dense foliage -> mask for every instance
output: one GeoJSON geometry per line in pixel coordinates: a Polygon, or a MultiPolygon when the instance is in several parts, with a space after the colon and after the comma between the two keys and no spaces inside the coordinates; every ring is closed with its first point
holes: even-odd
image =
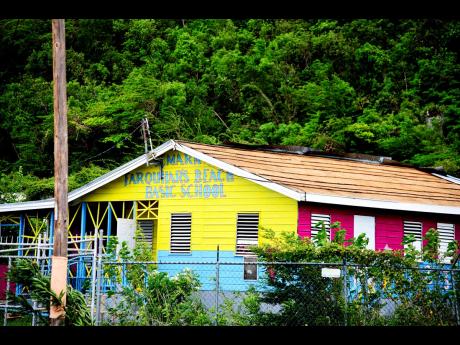
{"type": "Polygon", "coordinates": [[[109,318],[105,322],[109,325],[217,325],[269,326],[360,325],[456,325],[460,278],[459,272],[442,271],[446,258],[451,257],[458,251],[458,241],[451,241],[445,254],[440,252],[439,235],[435,229],[428,230],[423,239],[426,243],[422,251],[418,251],[413,244],[415,240],[412,235],[404,237],[405,251],[377,251],[366,249],[368,239],[363,234],[345,241],[345,231],[338,221],[331,226],[337,229],[334,240],[329,241],[323,224],[314,239],[298,237],[295,233],[286,233],[276,236],[273,231],[267,230],[264,236],[268,241],[258,247],[253,247],[263,271],[259,281],[244,292],[222,294],[219,309],[206,307],[203,302],[204,295],[199,295],[200,281],[192,271],[185,270],[173,277],[164,272],[157,271],[155,265],[141,263],[152,260],[151,253],[139,237],[133,251],[128,250],[124,242],[119,247],[115,239],[108,248],[108,261],[131,262],[124,265],[105,264],[105,272],[115,284],[106,303],[109,318]],[[320,272],[323,267],[341,269],[341,278],[324,278],[320,272]]]}
{"type": "Polygon", "coordinates": [[[200,288],[200,282],[196,274],[190,270],[186,269],[171,278],[166,272],[159,272],[154,264],[136,264],[116,265],[108,263],[113,261],[128,262],[138,262],[153,261],[153,254],[151,248],[143,239],[142,232],[138,229],[135,236],[136,240],[134,248],[129,250],[125,241],[119,244],[116,237],[112,237],[108,244],[105,260],[104,271],[112,285],[113,290],[109,290],[105,308],[108,315],[104,323],[110,325],[160,326],[171,325],[175,326],[192,325],[212,325],[212,319],[201,300],[197,297],[197,293],[200,288]]]}
{"type": "MultiPolygon", "coordinates": [[[[459,42],[460,25],[459,21],[430,19],[416,20],[362,19],[356,20],[153,20],[67,19],[66,24],[70,173],[75,174],[85,167],[95,166],[110,169],[144,152],[138,124],[143,117],[149,118],[154,146],[170,138],[216,143],[228,141],[244,143],[303,145],[323,149],[384,155],[420,166],[442,166],[451,174],[460,174],[460,151],[459,42]]],[[[53,174],[53,115],[51,25],[50,20],[0,19],[0,162],[4,180],[13,180],[21,166],[25,175],[47,178],[53,174]]],[[[0,194],[15,192],[2,184],[0,194]]],[[[46,187],[37,196],[50,196],[46,187]]]]}
{"type": "MultiPolygon", "coordinates": [[[[272,241],[254,249],[262,262],[283,262],[299,264],[275,264],[267,266],[267,274],[263,281],[268,288],[262,293],[251,291],[248,306],[237,320],[247,320],[263,325],[456,325],[455,303],[459,304],[455,294],[460,292],[453,289],[451,273],[440,270],[420,269],[420,267],[442,268],[445,257],[451,257],[459,249],[456,241],[451,242],[446,253],[440,253],[439,244],[439,236],[436,230],[430,229],[424,237],[426,244],[421,252],[415,249],[413,236],[406,236],[403,242],[406,247],[405,251],[375,251],[366,249],[367,241],[364,235],[344,241],[344,229],[337,231],[333,241],[328,241],[324,227],[314,239],[298,237],[296,234],[286,233],[277,238],[272,231],[265,236],[272,241]],[[322,267],[333,267],[341,269],[341,278],[323,278],[321,272],[322,267]],[[263,303],[279,308],[276,312],[262,310],[263,303]],[[318,265],[303,265],[298,263],[331,263],[318,265]]],[[[337,221],[333,226],[340,227],[337,221]]]]}

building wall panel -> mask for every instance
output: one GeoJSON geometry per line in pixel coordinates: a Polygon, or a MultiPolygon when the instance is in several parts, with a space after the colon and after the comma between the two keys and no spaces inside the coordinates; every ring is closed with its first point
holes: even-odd
{"type": "Polygon", "coordinates": [[[299,203],[298,233],[301,237],[310,236],[311,232],[311,224],[310,226],[311,213],[331,214],[331,223],[337,221],[341,222],[342,228],[347,229],[346,238],[350,238],[354,236],[354,232],[353,215],[375,216],[376,229],[376,250],[382,250],[389,248],[395,250],[403,249],[402,241],[403,239],[403,223],[405,220],[410,221],[419,221],[423,223],[422,233],[423,237],[430,228],[436,228],[437,222],[455,223],[455,238],[460,241],[460,224],[459,217],[447,215],[421,213],[361,208],[357,207],[349,207],[337,205],[322,205],[310,203],[299,203]]]}
{"type": "MultiPolygon", "coordinates": [[[[164,253],[169,251],[170,243],[170,223],[171,213],[192,212],[191,251],[216,251],[218,244],[222,251],[234,252],[236,245],[236,229],[237,213],[245,213],[256,212],[260,214],[260,226],[274,230],[275,232],[296,231],[297,227],[298,209],[296,201],[259,185],[252,181],[238,177],[179,152],[171,151],[163,157],[163,179],[161,179],[161,170],[159,165],[143,166],[95,191],[86,197],[84,201],[106,201],[159,200],[158,228],[156,249],[160,252],[164,253]]],[[[259,243],[264,240],[259,233],[259,243]]],[[[171,259],[177,259],[172,254],[171,259]]]]}

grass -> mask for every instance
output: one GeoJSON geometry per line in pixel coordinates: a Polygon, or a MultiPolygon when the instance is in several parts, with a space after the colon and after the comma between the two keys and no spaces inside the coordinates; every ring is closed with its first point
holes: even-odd
{"type": "MultiPolygon", "coordinates": [[[[7,319],[7,326],[32,326],[32,315],[22,315],[11,313],[10,313],[12,316],[17,315],[17,317],[7,319]]],[[[0,313],[0,326],[3,326],[4,318],[4,313],[2,310],[0,313]]]]}

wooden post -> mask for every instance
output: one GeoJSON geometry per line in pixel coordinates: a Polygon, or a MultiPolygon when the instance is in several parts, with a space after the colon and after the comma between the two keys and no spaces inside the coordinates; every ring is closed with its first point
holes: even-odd
{"type": "Polygon", "coordinates": [[[59,296],[62,291],[64,292],[63,303],[61,307],[55,307],[51,305],[50,312],[50,325],[55,326],[59,326],[64,325],[65,317],[65,308],[67,280],[67,242],[68,220],[68,154],[67,121],[66,82],[65,45],[65,25],[63,19],[52,19],[53,66],[54,96],[54,163],[55,185],[54,191],[55,203],[55,216],[54,237],[51,278],[51,289],[59,296]]]}

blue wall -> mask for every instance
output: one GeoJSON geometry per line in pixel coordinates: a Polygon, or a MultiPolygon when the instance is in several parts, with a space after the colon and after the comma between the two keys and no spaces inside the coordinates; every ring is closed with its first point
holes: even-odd
{"type": "MultiPolygon", "coordinates": [[[[182,271],[184,268],[188,268],[197,274],[201,283],[201,290],[216,290],[216,267],[217,251],[194,251],[189,254],[183,254],[171,253],[168,251],[158,251],[158,262],[166,262],[158,265],[159,272],[166,272],[171,277],[182,271]],[[209,264],[197,264],[202,262],[209,262],[209,264]],[[168,264],[168,262],[174,262],[174,264],[168,264]]],[[[261,288],[264,267],[258,266],[258,280],[244,280],[244,258],[241,256],[235,256],[234,251],[219,251],[219,291],[245,291],[252,285],[261,288]],[[238,263],[236,264],[227,264],[229,263],[238,263]]]]}

